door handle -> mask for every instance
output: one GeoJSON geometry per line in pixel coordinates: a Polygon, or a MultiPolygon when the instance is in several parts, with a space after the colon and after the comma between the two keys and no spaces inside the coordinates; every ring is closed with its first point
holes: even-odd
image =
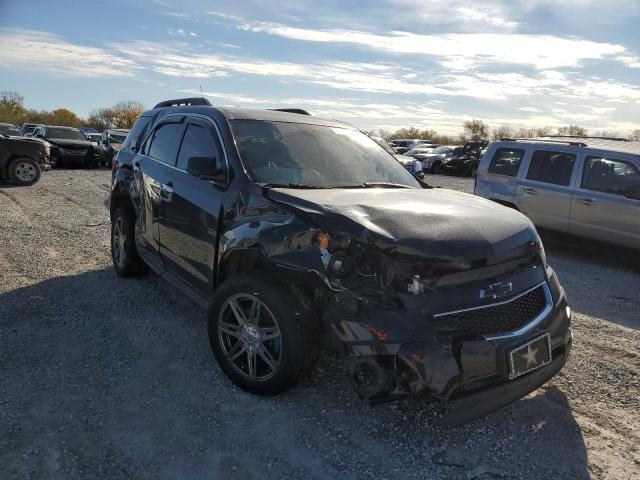
{"type": "Polygon", "coordinates": [[[578,202],[586,206],[593,206],[597,204],[597,203],[594,199],[588,198],[581,198],[577,200],[579,201],[578,202]]]}
{"type": "Polygon", "coordinates": [[[164,194],[169,195],[174,193],[174,191],[173,184],[170,182],[166,184],[164,182],[161,186],[161,189],[164,194]]]}
{"type": "Polygon", "coordinates": [[[523,191],[528,194],[530,194],[532,195],[537,193],[537,190],[533,188],[529,187],[523,187],[523,191]]]}

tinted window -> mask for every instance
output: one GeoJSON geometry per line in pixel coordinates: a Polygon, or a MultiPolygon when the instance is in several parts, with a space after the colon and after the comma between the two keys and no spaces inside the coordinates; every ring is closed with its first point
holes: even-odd
{"type": "Polygon", "coordinates": [[[183,123],[166,123],[157,128],[153,134],[150,146],[147,152],[149,156],[164,163],[175,165],[176,157],[182,134],[184,127],[183,123]]]}
{"type": "Polygon", "coordinates": [[[193,124],[189,124],[185,133],[180,150],[178,158],[177,167],[186,170],[187,160],[192,157],[212,157],[221,158],[222,154],[214,135],[211,131],[199,125],[193,124]]]}
{"type": "Polygon", "coordinates": [[[566,186],[570,184],[571,176],[576,158],[574,154],[561,152],[543,151],[535,151],[533,155],[527,176],[528,179],[535,180],[542,182],[566,186]]]}
{"type": "Polygon", "coordinates": [[[398,162],[373,140],[361,132],[353,129],[327,126],[251,120],[231,120],[231,125],[235,141],[243,163],[257,183],[287,184],[292,183],[306,186],[329,187],[351,186],[360,187],[367,183],[395,183],[413,187],[419,187],[417,180],[398,162]]]}
{"type": "Polygon", "coordinates": [[[136,123],[133,128],[129,133],[124,143],[121,148],[121,150],[130,153],[135,153],[135,149],[138,144],[139,140],[143,138],[147,131],[148,126],[151,121],[152,117],[141,117],[136,123]]]}
{"type": "Polygon", "coordinates": [[[516,176],[518,172],[520,164],[524,155],[524,149],[498,148],[494,154],[488,169],[489,172],[492,173],[509,176],[516,176]]]}
{"type": "Polygon", "coordinates": [[[620,195],[624,195],[629,187],[640,186],[640,172],[636,166],[628,162],[600,157],[590,156],[586,158],[582,182],[582,188],[590,190],[600,191],[620,195]]]}

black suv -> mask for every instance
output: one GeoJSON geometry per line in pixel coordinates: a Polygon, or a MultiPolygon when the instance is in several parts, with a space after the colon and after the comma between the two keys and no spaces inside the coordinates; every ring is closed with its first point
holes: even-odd
{"type": "Polygon", "coordinates": [[[445,173],[451,175],[475,176],[477,171],[482,154],[483,149],[487,147],[490,142],[482,140],[480,141],[468,141],[463,147],[459,147],[451,157],[445,159],[441,162],[441,166],[445,173]]]}
{"type": "Polygon", "coordinates": [[[13,136],[0,132],[0,180],[9,180],[14,183],[21,185],[31,185],[37,182],[41,176],[41,172],[49,169],[47,154],[47,149],[44,143],[39,141],[23,137],[13,136]]]}
{"type": "Polygon", "coordinates": [[[344,355],[348,375],[358,395],[373,402],[427,393],[448,403],[450,423],[461,423],[524,396],[554,376],[564,365],[571,347],[570,313],[565,295],[552,268],[548,266],[540,240],[531,222],[517,211],[468,194],[430,187],[417,180],[377,143],[348,124],[282,111],[214,108],[204,99],[181,99],[161,103],[143,114],[131,131],[114,162],[110,210],[112,222],[112,254],[115,271],[122,276],[141,274],[150,267],[208,310],[208,330],[211,347],[223,371],[240,387],[261,395],[274,395],[293,385],[314,366],[321,344],[333,347],[344,355]]]}
{"type": "Polygon", "coordinates": [[[88,166],[92,168],[98,168],[100,158],[97,150],[93,143],[77,128],[61,126],[50,126],[40,127],[36,132],[36,137],[47,141],[51,146],[51,163],[58,167],[71,164],[75,165],[88,166]]]}

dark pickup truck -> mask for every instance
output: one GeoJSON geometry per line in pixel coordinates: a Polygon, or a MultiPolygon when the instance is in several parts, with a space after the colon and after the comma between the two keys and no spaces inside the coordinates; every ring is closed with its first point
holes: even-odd
{"type": "Polygon", "coordinates": [[[41,172],[49,169],[46,146],[42,142],[26,138],[12,137],[0,132],[0,179],[7,180],[20,185],[31,185],[37,182],[40,178],[41,172]]]}

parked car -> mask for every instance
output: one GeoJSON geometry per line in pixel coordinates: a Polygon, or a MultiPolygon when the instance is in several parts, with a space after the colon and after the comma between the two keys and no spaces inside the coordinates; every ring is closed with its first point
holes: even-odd
{"type": "Polygon", "coordinates": [[[23,135],[28,137],[32,135],[33,131],[36,127],[43,126],[42,124],[26,123],[22,125],[22,131],[23,135]]]}
{"type": "Polygon", "coordinates": [[[99,133],[95,128],[89,127],[80,127],[79,129],[82,133],[86,135],[86,134],[95,133],[99,133]]]}
{"type": "Polygon", "coordinates": [[[8,123],[0,123],[0,133],[11,137],[22,137],[24,136],[21,130],[17,125],[8,123]]]}
{"type": "Polygon", "coordinates": [[[395,150],[382,137],[378,137],[372,136],[371,138],[375,141],[386,151],[395,158],[410,172],[415,176],[420,179],[424,179],[424,174],[422,164],[421,162],[410,157],[403,155],[396,154],[395,150]]]}
{"type": "Polygon", "coordinates": [[[57,126],[51,126],[47,125],[37,130],[36,137],[47,141],[51,146],[51,162],[56,166],[61,166],[67,164],[81,165],[96,168],[99,163],[99,156],[96,148],[85,136],[79,129],[71,127],[57,126]]]}
{"type": "Polygon", "coordinates": [[[93,143],[96,148],[101,140],[102,136],[100,133],[85,133],[85,135],[86,139],[93,143]]]}
{"type": "Polygon", "coordinates": [[[407,156],[410,156],[420,161],[423,166],[423,170],[431,173],[438,174],[442,172],[441,164],[444,159],[454,155],[456,146],[435,146],[435,148],[425,148],[425,146],[419,146],[406,153],[407,156]]]}
{"type": "Polygon", "coordinates": [[[562,140],[557,137],[551,139],[547,138],[493,142],[480,165],[476,179],[475,194],[512,207],[526,215],[537,225],[548,229],[640,250],[640,143],[615,141],[590,138],[573,138],[562,140]]]}
{"type": "Polygon", "coordinates": [[[429,140],[413,139],[397,139],[390,142],[390,144],[398,154],[403,154],[409,150],[419,145],[427,145],[433,143],[429,140]]]}
{"type": "Polygon", "coordinates": [[[101,160],[101,163],[111,168],[113,159],[119,151],[129,132],[129,129],[110,129],[103,132],[98,146],[101,160]]]}
{"type": "Polygon", "coordinates": [[[469,141],[462,147],[454,151],[452,155],[446,158],[441,161],[442,170],[449,175],[475,176],[479,163],[482,150],[490,143],[486,141],[469,141]]]}
{"type": "Polygon", "coordinates": [[[449,423],[462,423],[515,400],[538,388],[563,368],[572,341],[567,300],[531,222],[519,212],[468,194],[422,185],[375,142],[347,123],[279,111],[215,108],[205,99],[180,99],[162,102],[140,116],[115,160],[110,202],[112,259],[119,276],[142,274],[149,267],[208,310],[209,342],[225,375],[242,388],[260,395],[275,395],[291,387],[313,368],[322,342],[342,352],[348,376],[359,396],[373,402],[426,394],[448,401],[449,423]]]}
{"type": "Polygon", "coordinates": [[[36,183],[41,177],[41,172],[49,169],[45,146],[40,142],[31,140],[27,138],[15,136],[10,136],[0,132],[0,179],[7,180],[20,185],[31,185],[36,183]]]}

